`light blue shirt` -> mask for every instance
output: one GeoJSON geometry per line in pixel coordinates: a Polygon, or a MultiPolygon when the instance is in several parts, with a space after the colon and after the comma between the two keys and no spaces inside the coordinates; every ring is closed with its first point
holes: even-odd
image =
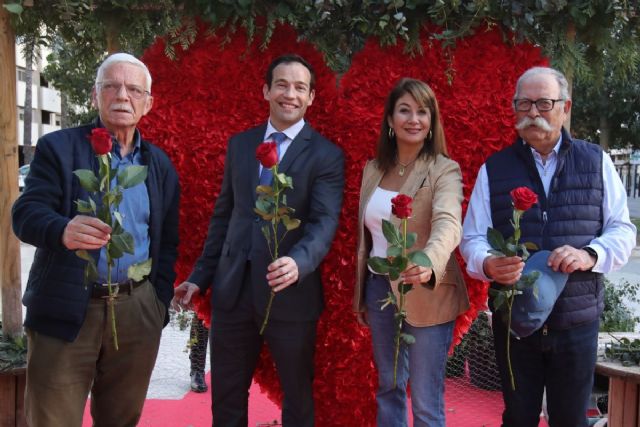
{"type": "MultiPolygon", "coordinates": [[[[146,183],[142,182],[134,187],[123,190],[123,197],[118,209],[122,216],[124,229],[134,237],[134,254],[124,253],[122,257],[115,259],[111,275],[111,283],[127,281],[127,267],[148,259],[150,242],[149,233],[150,203],[146,183]]],[[[142,165],[142,158],[140,150],[141,142],[140,133],[136,129],[134,137],[134,150],[123,158],[120,154],[120,148],[117,142],[113,144],[111,159],[111,168],[119,170],[132,165],[142,165]]],[[[98,283],[107,283],[107,275],[106,246],[101,249],[98,264],[98,283]]],[[[110,184],[113,189],[117,183],[115,176],[110,184]]]]}

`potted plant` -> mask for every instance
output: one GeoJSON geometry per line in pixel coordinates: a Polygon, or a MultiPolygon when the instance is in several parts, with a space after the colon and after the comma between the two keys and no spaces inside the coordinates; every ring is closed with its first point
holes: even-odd
{"type": "Polygon", "coordinates": [[[3,413],[2,421],[9,421],[9,425],[16,426],[27,426],[24,411],[24,392],[26,381],[26,356],[27,352],[26,343],[26,337],[22,336],[15,338],[5,337],[2,332],[2,325],[0,321],[0,413],[3,413]]]}

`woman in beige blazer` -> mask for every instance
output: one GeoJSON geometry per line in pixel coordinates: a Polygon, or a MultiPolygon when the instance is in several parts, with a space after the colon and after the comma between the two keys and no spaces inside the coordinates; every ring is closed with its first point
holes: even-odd
{"type": "Polygon", "coordinates": [[[359,322],[371,329],[374,358],[378,372],[379,387],[376,395],[378,404],[377,425],[383,427],[407,426],[406,387],[410,378],[414,426],[445,426],[443,397],[446,361],[456,317],[468,308],[469,302],[459,266],[453,254],[461,239],[461,203],[463,199],[461,171],[457,163],[448,158],[438,105],[433,91],[422,81],[405,78],[398,82],[387,98],[379,139],[376,159],[368,162],[364,169],[360,194],[358,251],[354,307],[359,322]],[[418,238],[412,250],[423,249],[432,262],[432,268],[411,265],[400,278],[405,282],[414,284],[413,289],[406,294],[404,332],[415,336],[415,343],[401,348],[397,373],[397,387],[393,386],[395,309],[391,304],[381,310],[382,301],[391,290],[398,296],[397,282],[389,282],[388,276],[375,274],[367,267],[366,260],[373,256],[386,256],[387,243],[381,231],[381,219],[388,219],[398,227],[400,220],[391,214],[391,198],[404,193],[413,198],[413,212],[408,221],[408,231],[417,233],[418,238]]]}

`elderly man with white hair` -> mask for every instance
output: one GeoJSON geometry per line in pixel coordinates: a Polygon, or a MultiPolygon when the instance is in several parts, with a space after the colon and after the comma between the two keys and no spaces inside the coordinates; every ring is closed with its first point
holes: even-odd
{"type": "Polygon", "coordinates": [[[162,330],[168,319],[167,307],[173,295],[174,265],[177,256],[179,185],[176,171],[165,153],[142,138],[136,126],[152,107],[151,76],[145,64],[129,54],[120,53],[109,56],[99,67],[92,97],[99,116],[92,124],[53,132],[39,139],[23,193],[13,206],[13,228],[19,239],[37,248],[23,299],[26,310],[25,326],[28,339],[27,378],[24,409],[30,427],[81,426],[87,397],[91,392],[91,411],[94,426],[133,426],[138,422],[157,355],[162,330]],[[106,255],[112,227],[93,216],[83,214],[75,202],[89,199],[90,195],[73,172],[79,169],[98,171],[99,162],[89,140],[91,133],[99,128],[106,139],[111,138],[110,164],[111,170],[120,171],[132,165],[147,165],[147,176],[144,181],[125,189],[118,209],[123,227],[134,238],[133,250],[116,259],[113,266],[109,268],[106,255]],[[111,313],[106,282],[114,283],[118,291],[114,304],[119,347],[115,349],[111,327],[111,313]],[[139,280],[130,279],[127,273],[128,267],[149,259],[153,260],[150,273],[139,280]],[[76,250],[85,250],[95,261],[97,277],[93,280],[84,280],[87,261],[76,255],[76,250]]]}
{"type": "Polygon", "coordinates": [[[467,264],[467,270],[472,277],[490,282],[496,288],[514,285],[522,275],[524,263],[520,256],[498,256],[488,253],[487,227],[495,227],[506,239],[513,234],[510,190],[525,186],[537,194],[538,202],[522,216],[520,242],[534,242],[538,248],[551,251],[546,264],[553,270],[568,274],[568,280],[546,320],[529,336],[517,337],[508,331],[502,310],[493,315],[493,328],[497,362],[500,369],[504,401],[503,426],[520,427],[538,426],[543,394],[545,388],[550,426],[587,427],[586,409],[592,388],[596,357],[599,317],[603,309],[604,282],[602,275],[625,265],[635,244],[636,228],[630,223],[625,190],[611,160],[598,145],[572,138],[563,125],[570,111],[571,101],[566,78],[557,69],[536,67],[526,71],[518,81],[513,101],[518,137],[514,144],[490,156],[479,172],[464,222],[461,250],[467,264]],[[511,386],[506,347],[509,338],[511,363],[515,382],[515,391],[511,386]]]}

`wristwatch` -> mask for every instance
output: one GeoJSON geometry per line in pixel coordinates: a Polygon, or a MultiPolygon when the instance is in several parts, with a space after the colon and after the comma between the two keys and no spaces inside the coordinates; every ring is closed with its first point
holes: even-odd
{"type": "Polygon", "coordinates": [[[598,259],[598,255],[596,251],[591,247],[590,246],[586,246],[582,248],[585,251],[591,256],[595,259],[595,263],[597,263],[598,259]]]}

